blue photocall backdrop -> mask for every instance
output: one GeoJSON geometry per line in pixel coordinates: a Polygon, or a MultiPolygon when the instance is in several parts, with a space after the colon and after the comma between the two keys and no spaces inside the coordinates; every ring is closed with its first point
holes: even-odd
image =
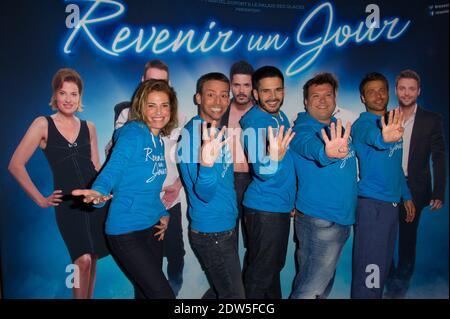
{"type": "MultiPolygon", "coordinates": [[[[12,154],[31,123],[37,116],[50,114],[51,78],[60,67],[74,67],[81,75],[85,84],[84,103],[85,109],[79,116],[94,122],[97,128],[101,160],[105,160],[103,150],[113,131],[113,108],[116,103],[129,100],[140,79],[144,65],[149,59],[160,58],[169,65],[171,81],[177,91],[180,102],[180,113],[190,119],[197,111],[192,101],[197,78],[206,72],[217,71],[227,74],[232,63],[245,58],[256,68],[267,64],[279,67],[286,75],[286,96],[283,109],[291,120],[303,109],[301,86],[318,71],[332,71],[339,80],[338,105],[358,113],[364,111],[358,93],[359,82],[366,73],[374,70],[386,75],[391,83],[389,109],[397,105],[393,87],[396,73],[407,68],[415,69],[422,76],[422,92],[418,104],[443,115],[448,150],[448,32],[449,28],[448,1],[377,1],[380,19],[378,28],[368,29],[366,7],[372,2],[355,0],[329,2],[307,1],[232,1],[221,0],[159,1],[43,1],[22,0],[2,2],[1,19],[2,47],[0,51],[2,121],[0,138],[2,146],[1,168],[1,255],[4,298],[71,298],[72,292],[65,285],[70,258],[57,228],[53,209],[39,209],[6,170],[12,154]],[[71,10],[65,10],[72,3],[80,9],[80,28],[73,28],[71,10]]],[[[416,268],[408,298],[448,298],[448,187],[445,206],[438,212],[424,211],[419,230],[416,268]]],[[[98,262],[95,298],[133,298],[133,288],[110,256],[98,262]]],[[[200,298],[209,285],[189,245],[186,234],[188,223],[184,217],[183,226],[186,252],[183,285],[179,298],[200,298]]],[[[28,172],[41,192],[47,196],[53,189],[51,172],[41,150],[37,150],[27,165],[28,172]]],[[[352,242],[351,237],[346,245],[338,266],[332,298],[349,298],[352,242]]],[[[282,279],[283,298],[288,296],[295,273],[293,240],[291,240],[282,279]]],[[[183,212],[187,206],[183,199],[183,212]]]]}

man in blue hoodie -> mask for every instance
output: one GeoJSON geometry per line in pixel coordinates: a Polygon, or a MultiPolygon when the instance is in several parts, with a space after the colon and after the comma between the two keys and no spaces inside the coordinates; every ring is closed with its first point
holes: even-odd
{"type": "Polygon", "coordinates": [[[356,158],[353,146],[349,140],[351,125],[348,121],[344,132],[341,120],[337,120],[332,115],[335,110],[338,82],[331,73],[320,73],[306,82],[303,88],[304,103],[306,111],[299,113],[294,125],[295,136],[290,147],[292,151],[298,177],[298,189],[296,202],[295,229],[298,246],[296,253],[299,271],[295,278],[293,289],[290,298],[297,299],[307,299],[326,298],[330,292],[333,284],[336,266],[354,221],[357,196],[356,158]]]}
{"type": "Polygon", "coordinates": [[[236,229],[235,229],[238,213],[234,181],[233,160],[228,144],[229,138],[222,141],[225,131],[224,126],[216,136],[216,127],[229,105],[230,82],[226,76],[220,73],[208,73],[198,79],[195,97],[195,101],[199,108],[199,114],[190,120],[184,127],[179,144],[178,153],[179,167],[188,197],[188,212],[191,221],[189,235],[191,246],[205,272],[211,287],[203,298],[215,296],[220,299],[239,298],[245,298],[243,283],[237,246],[236,229]]]}
{"type": "Polygon", "coordinates": [[[352,278],[351,297],[364,299],[381,298],[383,293],[384,284],[390,268],[393,256],[398,226],[399,210],[398,206],[403,200],[409,223],[413,220],[415,215],[415,209],[410,192],[407,185],[402,167],[403,129],[403,115],[399,109],[389,112],[388,119],[386,124],[387,107],[389,98],[388,80],[381,73],[368,73],[361,82],[359,87],[361,100],[365,105],[367,112],[362,113],[353,126],[353,141],[359,161],[360,180],[358,184],[358,199],[354,230],[353,265],[352,278]]]}
{"type": "Polygon", "coordinates": [[[247,266],[244,276],[244,281],[247,298],[254,299],[281,299],[280,273],[284,266],[288,243],[290,223],[290,214],[294,205],[296,182],[294,166],[288,146],[293,137],[287,117],[280,109],[284,98],[284,78],[280,70],[271,66],[265,66],[255,71],[253,75],[253,94],[257,104],[250,109],[242,118],[240,122],[243,132],[242,138],[244,147],[251,168],[252,180],[244,195],[243,205],[248,238],[248,245],[245,258],[247,266]],[[274,131],[278,132],[275,137],[274,131]]]}

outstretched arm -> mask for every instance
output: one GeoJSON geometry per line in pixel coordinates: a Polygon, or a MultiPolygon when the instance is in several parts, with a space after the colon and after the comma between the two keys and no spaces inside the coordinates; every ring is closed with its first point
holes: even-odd
{"type": "Polygon", "coordinates": [[[336,126],[335,123],[331,123],[330,128],[330,139],[323,128],[321,131],[323,141],[318,138],[316,134],[311,134],[311,132],[301,132],[296,136],[291,144],[292,150],[304,157],[317,162],[318,163],[323,166],[327,166],[348,155],[349,148],[348,147],[349,139],[351,131],[351,124],[348,122],[346,126],[346,130],[343,137],[342,134],[342,123],[339,119],[336,126]]]}
{"type": "Polygon", "coordinates": [[[108,195],[104,195],[97,191],[90,189],[76,189],[72,191],[72,195],[77,196],[84,196],[83,202],[88,203],[92,203],[95,205],[99,205],[109,200],[114,196],[110,194],[108,195]]]}
{"type": "Polygon", "coordinates": [[[400,110],[395,110],[389,112],[388,124],[385,120],[383,115],[381,118],[381,131],[377,126],[369,127],[365,127],[360,129],[355,132],[353,137],[361,142],[361,143],[369,145],[376,148],[376,149],[383,150],[389,149],[392,145],[392,143],[399,141],[403,135],[404,130],[403,125],[403,115],[400,110]]]}
{"type": "Polygon", "coordinates": [[[127,169],[129,160],[134,156],[141,142],[142,137],[139,133],[138,129],[134,127],[126,126],[115,132],[116,141],[114,148],[108,161],[96,179],[91,189],[95,190],[104,195],[110,193],[120,180],[127,169]]]}

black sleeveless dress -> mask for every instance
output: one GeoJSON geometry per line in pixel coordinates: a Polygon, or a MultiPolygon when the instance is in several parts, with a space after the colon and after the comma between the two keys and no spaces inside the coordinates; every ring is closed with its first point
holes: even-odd
{"type": "Polygon", "coordinates": [[[62,190],[63,196],[62,201],[59,206],[55,206],[57,224],[73,262],[79,257],[87,253],[98,255],[101,259],[109,254],[104,233],[104,225],[108,204],[99,209],[84,203],[82,196],[76,197],[71,195],[72,190],[90,188],[95,178],[97,173],[91,159],[91,150],[89,130],[86,121],[81,120],[80,131],[78,136],[73,144],[69,143],[57,129],[52,118],[48,115],[48,131],[47,146],[43,151],[53,172],[54,188],[62,190]]]}

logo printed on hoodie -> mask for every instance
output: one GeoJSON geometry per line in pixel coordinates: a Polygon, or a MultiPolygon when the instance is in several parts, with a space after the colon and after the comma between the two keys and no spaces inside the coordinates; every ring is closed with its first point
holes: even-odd
{"type": "Polygon", "coordinates": [[[355,151],[353,150],[351,150],[346,157],[341,160],[340,169],[344,168],[346,165],[348,159],[355,157],[355,151]]]}
{"type": "Polygon", "coordinates": [[[389,157],[392,157],[394,155],[395,151],[400,150],[404,149],[403,148],[403,146],[402,139],[401,141],[397,143],[390,147],[389,152],[389,157]]]}
{"type": "Polygon", "coordinates": [[[166,175],[167,173],[167,169],[166,167],[164,155],[152,155],[153,148],[148,147],[143,149],[146,151],[145,159],[146,163],[149,159],[150,160],[154,162],[152,170],[152,176],[146,180],[146,183],[150,183],[154,181],[156,177],[162,175],[166,175]]]}

